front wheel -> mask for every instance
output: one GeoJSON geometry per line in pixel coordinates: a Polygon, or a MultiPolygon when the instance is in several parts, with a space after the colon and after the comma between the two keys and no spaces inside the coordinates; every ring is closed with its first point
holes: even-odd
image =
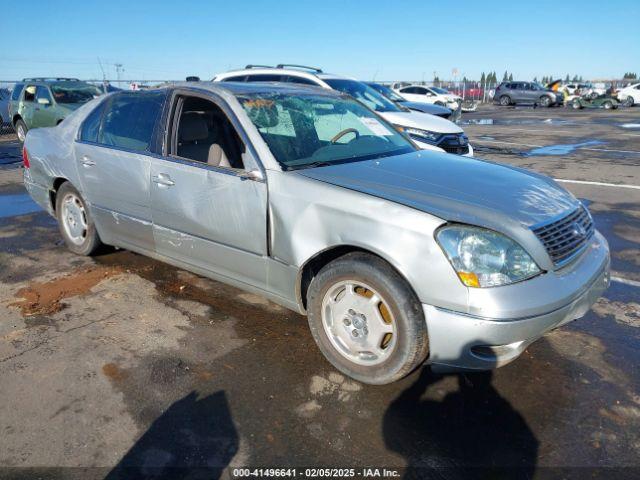
{"type": "Polygon", "coordinates": [[[365,253],[357,252],[343,256],[323,267],[310,284],[308,294],[308,319],[311,332],[320,350],[332,365],[345,374],[361,382],[371,384],[386,384],[398,380],[412,371],[424,361],[428,352],[427,328],[421,304],[404,279],[387,263],[378,257],[365,253]]]}
{"type": "Polygon", "coordinates": [[[604,108],[607,110],[613,109],[613,103],[609,101],[606,101],[604,104],[604,108]]]}
{"type": "Polygon", "coordinates": [[[24,144],[28,130],[26,125],[22,119],[18,119],[15,124],[16,133],[19,141],[24,144]]]}
{"type": "Polygon", "coordinates": [[[88,256],[94,254],[102,245],[93,221],[85,202],[81,195],[69,182],[63,184],[59,189],[56,196],[56,213],[60,231],[68,248],[75,254],[88,256]]]}
{"type": "Polygon", "coordinates": [[[545,107],[550,107],[551,103],[551,98],[547,96],[541,96],[539,100],[541,106],[547,108],[545,107]]]}
{"type": "Polygon", "coordinates": [[[582,106],[579,100],[575,99],[574,101],[573,99],[572,105],[573,109],[577,110],[582,108],[582,106]]]}
{"type": "Polygon", "coordinates": [[[624,99],[623,105],[627,107],[632,107],[634,104],[634,100],[632,96],[630,95],[624,99]]]}

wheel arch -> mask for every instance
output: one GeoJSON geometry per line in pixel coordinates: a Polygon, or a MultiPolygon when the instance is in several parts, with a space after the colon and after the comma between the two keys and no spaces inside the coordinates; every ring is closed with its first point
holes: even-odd
{"type": "Polygon", "coordinates": [[[20,114],[14,114],[12,118],[12,123],[14,127],[18,120],[22,120],[22,118],[20,114]]]}
{"type": "Polygon", "coordinates": [[[299,269],[296,282],[296,294],[298,304],[302,313],[306,313],[308,290],[312,280],[322,268],[331,262],[347,254],[357,252],[369,254],[380,259],[392,267],[395,272],[404,280],[413,293],[418,299],[418,296],[413,287],[406,277],[399,269],[394,261],[379,252],[367,247],[350,244],[342,244],[328,247],[316,253],[311,257],[305,261],[299,269]]]}
{"type": "Polygon", "coordinates": [[[49,192],[50,201],[51,203],[51,208],[54,213],[56,212],[56,202],[57,194],[61,186],[65,183],[69,182],[69,180],[63,177],[57,177],[53,179],[52,187],[49,192]]]}

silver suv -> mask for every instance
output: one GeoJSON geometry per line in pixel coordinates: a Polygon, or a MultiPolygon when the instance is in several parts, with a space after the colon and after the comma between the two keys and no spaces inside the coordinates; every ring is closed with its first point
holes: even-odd
{"type": "Polygon", "coordinates": [[[505,106],[520,103],[527,103],[536,104],[545,107],[549,107],[553,105],[563,105],[563,95],[548,89],[538,83],[532,82],[511,81],[509,82],[502,82],[496,89],[494,97],[494,101],[498,101],[500,105],[505,106]]]}

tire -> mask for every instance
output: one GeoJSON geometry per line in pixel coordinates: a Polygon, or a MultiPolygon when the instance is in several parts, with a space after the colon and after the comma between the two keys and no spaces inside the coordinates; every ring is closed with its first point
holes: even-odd
{"type": "Polygon", "coordinates": [[[611,101],[608,101],[604,102],[603,106],[606,110],[610,110],[613,109],[613,103],[611,101]]]}
{"type": "Polygon", "coordinates": [[[579,101],[579,100],[576,99],[572,101],[572,108],[576,110],[581,109],[582,107],[582,106],[579,101]]]}
{"type": "Polygon", "coordinates": [[[69,250],[76,254],[86,256],[94,255],[102,245],[102,244],[89,211],[84,200],[79,192],[68,182],[61,184],[56,195],[56,214],[58,221],[60,231],[69,250]]]}
{"type": "Polygon", "coordinates": [[[634,104],[634,100],[632,96],[630,95],[628,95],[624,100],[623,105],[626,107],[632,107],[634,104]]]}
{"type": "Polygon", "coordinates": [[[341,372],[363,383],[378,385],[391,383],[405,376],[423,363],[428,353],[427,327],[421,305],[415,294],[406,282],[388,263],[376,256],[360,252],[354,252],[339,258],[323,267],[313,279],[308,290],[308,321],[313,338],[328,361],[341,372]],[[372,299],[375,294],[380,300],[379,304],[372,299]]]}
{"type": "Polygon", "coordinates": [[[22,119],[18,119],[15,124],[15,130],[17,135],[20,142],[20,143],[24,143],[28,129],[26,125],[22,119]]]}
{"type": "Polygon", "coordinates": [[[544,95],[540,97],[539,102],[540,106],[547,108],[551,106],[552,102],[550,97],[544,95]]]}
{"type": "Polygon", "coordinates": [[[499,102],[501,106],[508,106],[511,104],[511,100],[509,96],[505,95],[504,95],[500,97],[499,102]]]}

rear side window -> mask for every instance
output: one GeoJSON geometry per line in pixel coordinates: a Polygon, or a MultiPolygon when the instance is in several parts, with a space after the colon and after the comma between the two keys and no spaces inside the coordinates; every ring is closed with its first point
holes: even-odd
{"type": "Polygon", "coordinates": [[[36,99],[43,99],[48,100],[51,104],[51,96],[49,90],[46,86],[37,86],[36,93],[36,99]]]}
{"type": "Polygon", "coordinates": [[[16,84],[12,92],[11,99],[14,101],[18,101],[23,88],[24,88],[24,84],[16,84]]]}
{"type": "Polygon", "coordinates": [[[244,82],[246,78],[245,74],[241,76],[234,76],[223,79],[222,81],[227,82],[244,82]]]}
{"type": "Polygon", "coordinates": [[[34,85],[30,85],[25,88],[24,98],[23,96],[23,101],[28,102],[35,102],[36,86],[34,85]]]}
{"type": "Polygon", "coordinates": [[[282,75],[266,74],[260,74],[256,75],[248,75],[246,81],[249,82],[280,82],[282,78],[282,75]]]}
{"type": "Polygon", "coordinates": [[[104,109],[105,102],[101,102],[86,118],[81,128],[80,137],[80,141],[97,143],[101,120],[104,109]]]}
{"type": "Polygon", "coordinates": [[[102,120],[102,126],[98,135],[98,143],[108,146],[112,146],[137,151],[148,151],[152,140],[154,130],[163,108],[165,97],[164,92],[146,92],[142,93],[134,93],[120,94],[114,97],[105,108],[102,120]]]}

